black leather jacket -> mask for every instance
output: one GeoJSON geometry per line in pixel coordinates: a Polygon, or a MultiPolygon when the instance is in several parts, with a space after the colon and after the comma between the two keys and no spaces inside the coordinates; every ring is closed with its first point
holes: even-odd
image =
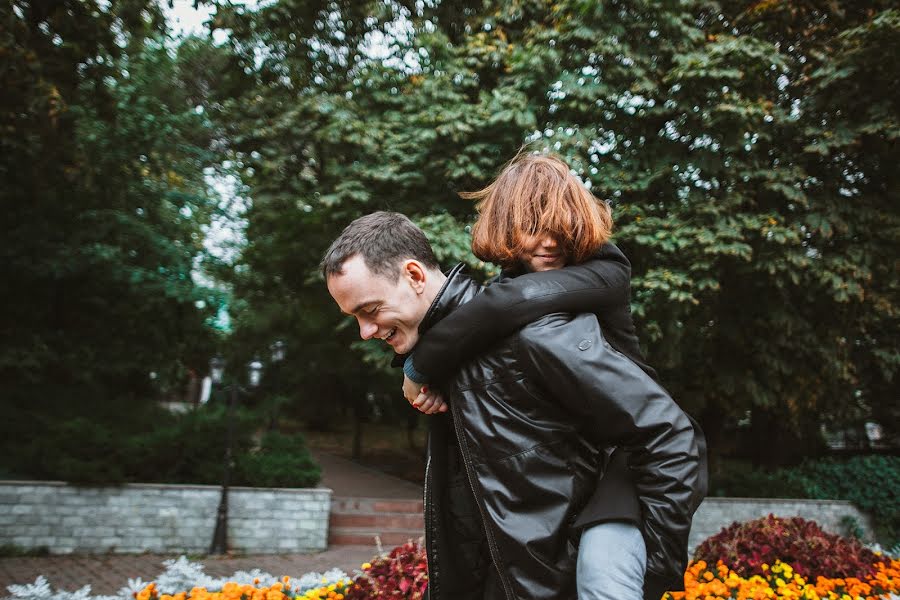
{"type": "MultiPolygon", "coordinates": [[[[449,401],[450,413],[431,418],[425,489],[425,512],[430,600],[503,599],[574,599],[578,533],[576,523],[606,465],[605,447],[618,446],[628,451],[642,515],[642,530],[648,549],[647,577],[669,582],[669,589],[680,589],[687,558],[684,542],[705,485],[700,443],[690,420],[656,382],[606,341],[594,315],[553,314],[540,318],[464,365],[441,390],[449,401]]],[[[457,268],[453,269],[419,329],[423,331],[480,292],[480,287],[457,268]]]]}
{"type": "Polygon", "coordinates": [[[409,358],[412,380],[422,383],[439,383],[455,373],[460,364],[472,356],[480,354],[498,341],[538,318],[552,312],[595,313],[606,338],[614,348],[627,356],[655,380],[659,381],[656,371],[647,364],[641,351],[630,308],[631,265],[626,256],[613,243],[606,243],[588,260],[580,264],[538,273],[526,273],[506,269],[476,299],[433,326],[426,335],[421,336],[409,358]]]}

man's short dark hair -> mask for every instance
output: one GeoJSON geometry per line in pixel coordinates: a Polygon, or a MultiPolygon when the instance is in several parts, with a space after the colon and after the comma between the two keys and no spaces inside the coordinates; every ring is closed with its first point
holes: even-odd
{"type": "Polygon", "coordinates": [[[368,269],[374,274],[394,279],[399,276],[399,262],[405,259],[416,259],[430,269],[440,269],[439,264],[427,239],[422,230],[403,214],[392,212],[380,211],[357,218],[345,228],[341,234],[331,245],[325,254],[321,264],[322,271],[325,278],[342,273],[344,261],[357,254],[361,255],[368,269]]]}

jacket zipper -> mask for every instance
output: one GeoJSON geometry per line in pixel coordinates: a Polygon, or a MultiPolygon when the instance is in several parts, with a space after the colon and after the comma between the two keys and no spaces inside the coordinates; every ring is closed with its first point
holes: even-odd
{"type": "Polygon", "coordinates": [[[434,523],[433,508],[430,502],[429,483],[431,475],[431,457],[429,453],[426,465],[424,486],[423,487],[423,505],[425,513],[426,536],[425,540],[426,546],[426,550],[425,554],[427,571],[429,575],[428,588],[428,598],[439,598],[439,585],[432,585],[437,583],[439,579],[437,572],[432,570],[432,563],[437,564],[437,561],[432,561],[431,553],[437,554],[436,536],[434,534],[434,523]]]}
{"type": "Polygon", "coordinates": [[[507,600],[514,600],[514,596],[505,575],[500,567],[499,556],[499,549],[488,522],[485,509],[480,495],[476,493],[472,468],[467,443],[462,433],[457,412],[454,408],[456,403],[450,403],[453,416],[454,429],[456,434],[471,491],[476,499],[476,503],[478,507],[493,563],[504,589],[507,600]]]}

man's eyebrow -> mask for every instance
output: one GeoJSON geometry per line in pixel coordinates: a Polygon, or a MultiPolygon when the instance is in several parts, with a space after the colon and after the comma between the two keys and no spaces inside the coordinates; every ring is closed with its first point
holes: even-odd
{"type": "Polygon", "coordinates": [[[378,302],[378,300],[369,300],[359,304],[353,308],[351,312],[345,314],[353,316],[360,312],[364,308],[367,306],[378,302]]]}

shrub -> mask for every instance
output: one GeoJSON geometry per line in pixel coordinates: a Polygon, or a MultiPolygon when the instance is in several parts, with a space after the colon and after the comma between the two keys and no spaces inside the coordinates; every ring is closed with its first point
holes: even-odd
{"type": "Polygon", "coordinates": [[[34,451],[39,458],[39,473],[54,479],[62,479],[78,484],[121,483],[128,477],[122,467],[121,437],[117,431],[84,418],[77,418],[70,420],[54,423],[46,429],[44,440],[32,440],[34,451]]]}
{"type": "Polygon", "coordinates": [[[804,463],[797,470],[803,481],[802,493],[808,498],[833,498],[850,501],[874,517],[877,536],[890,548],[900,542],[900,456],[869,455],[854,457],[848,460],[826,459],[804,463]]]}
{"type": "Polygon", "coordinates": [[[374,597],[410,600],[421,600],[428,585],[427,564],[424,545],[411,541],[393,549],[387,557],[378,557],[369,565],[364,565],[363,573],[357,578],[346,596],[346,600],[367,600],[374,597]]]}
{"type": "Polygon", "coordinates": [[[295,434],[290,436],[271,431],[263,437],[260,448],[256,451],[245,453],[237,458],[237,484],[259,487],[313,487],[319,482],[321,473],[320,468],[314,461],[307,448],[301,434],[295,434]]]}
{"type": "Polygon", "coordinates": [[[853,577],[862,579],[874,574],[879,557],[856,540],[827,533],[816,523],[798,517],[781,518],[771,515],[744,523],[735,523],[703,542],[695,552],[695,561],[703,561],[707,564],[714,565],[721,561],[741,576],[764,575],[767,567],[779,561],[790,564],[797,573],[807,579],[819,577],[853,577]]]}
{"type": "Polygon", "coordinates": [[[713,496],[801,498],[820,499],[836,499],[849,501],[873,516],[876,535],[885,546],[890,547],[900,543],[900,457],[894,456],[868,455],[842,460],[829,458],[816,460],[809,460],[796,467],[768,470],[759,469],[740,461],[722,461],[718,470],[711,474],[710,491],[713,496]]]}
{"type": "MultiPolygon", "coordinates": [[[[226,413],[223,407],[208,406],[179,416],[168,416],[144,432],[121,441],[126,450],[128,481],[141,482],[217,484],[222,479],[227,423],[226,413]]],[[[232,442],[232,455],[238,457],[251,448],[254,425],[251,415],[239,409],[233,416],[235,423],[232,442]]]]}
{"type": "MultiPolygon", "coordinates": [[[[79,417],[45,424],[41,435],[35,436],[26,444],[20,444],[0,460],[0,472],[8,477],[62,480],[81,485],[116,485],[129,482],[158,483],[218,484],[222,481],[227,425],[225,406],[206,406],[179,416],[158,411],[134,416],[137,423],[118,424],[79,417]]],[[[311,487],[319,481],[320,470],[306,448],[302,436],[264,435],[260,449],[253,450],[253,434],[260,425],[258,417],[246,410],[238,409],[233,416],[235,422],[232,440],[232,454],[235,467],[232,471],[232,484],[260,487],[311,487]]]]}

